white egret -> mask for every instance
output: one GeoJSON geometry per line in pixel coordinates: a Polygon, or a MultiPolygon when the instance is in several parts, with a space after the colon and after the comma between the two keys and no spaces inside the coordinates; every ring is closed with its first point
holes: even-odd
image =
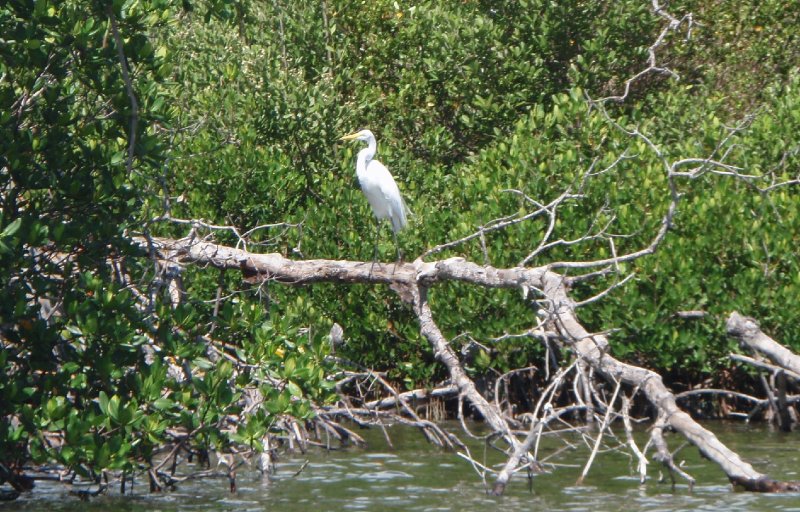
{"type": "Polygon", "coordinates": [[[375,260],[377,255],[377,239],[381,220],[390,219],[395,244],[399,261],[400,257],[396,234],[406,226],[408,209],[400,193],[398,186],[387,168],[380,162],[374,159],[377,151],[376,139],[371,131],[366,129],[341,137],[341,141],[358,140],[367,142],[367,147],[360,150],[357,156],[356,167],[356,173],[362,190],[370,204],[377,221],[375,253],[375,260]]]}

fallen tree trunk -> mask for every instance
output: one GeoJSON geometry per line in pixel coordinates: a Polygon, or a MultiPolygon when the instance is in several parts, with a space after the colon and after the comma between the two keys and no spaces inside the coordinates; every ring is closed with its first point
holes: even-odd
{"type": "Polygon", "coordinates": [[[794,378],[800,375],[800,357],[775,341],[764,333],[755,319],[743,316],[734,311],[730,315],[726,322],[726,327],[728,334],[738,340],[742,346],[747,347],[765,356],[778,366],[792,373],[794,378]]]}
{"type": "Polygon", "coordinates": [[[445,398],[454,396],[458,394],[458,387],[451,385],[446,385],[432,390],[420,389],[400,393],[396,396],[391,396],[378,400],[374,400],[364,403],[364,407],[368,409],[379,409],[395,407],[402,401],[409,401],[413,403],[424,403],[428,401],[432,398],[445,398]]]}
{"type": "Polygon", "coordinates": [[[742,348],[749,348],[759,359],[764,356],[771,360],[774,365],[740,355],[731,355],[732,358],[769,370],[771,374],[770,382],[762,374],[760,378],[767,394],[771,418],[776,421],[780,429],[790,433],[797,422],[797,411],[791,406],[787,391],[786,380],[788,376],[800,382],[800,357],[781,345],[765,334],[761,330],[756,320],[751,318],[742,316],[737,312],[732,312],[727,321],[726,326],[728,334],[738,340],[742,348]]]}
{"type": "Polygon", "coordinates": [[[757,471],[721,442],[714,434],[697,423],[686,413],[678,408],[674,395],[664,386],[661,376],[649,370],[624,363],[608,354],[608,339],[603,334],[591,334],[578,322],[574,309],[574,303],[568,296],[567,280],[562,276],[551,272],[545,272],[541,288],[551,304],[550,314],[561,337],[589,365],[612,381],[619,381],[640,388],[648,399],[663,415],[665,423],[673,428],[699,449],[706,457],[719,465],[733,484],[750,491],[775,492],[800,490],[800,482],[778,482],[757,471]]]}
{"type": "MultiPolygon", "coordinates": [[[[517,288],[525,292],[534,291],[542,296],[536,300],[547,313],[550,329],[587,364],[610,381],[624,383],[642,390],[647,398],[658,410],[665,423],[681,434],[724,471],[733,484],[749,491],[772,492],[800,490],[799,483],[775,481],[757,471],[721,442],[713,433],[699,425],[676,405],[675,397],[664,385],[660,376],[652,371],[621,362],[610,355],[608,340],[604,335],[589,333],[578,321],[573,302],[567,294],[572,279],[552,271],[548,267],[503,269],[478,265],[460,258],[453,258],[432,262],[415,261],[392,264],[350,261],[316,260],[293,261],[278,254],[258,254],[194,239],[141,239],[137,241],[149,250],[154,250],[164,259],[178,262],[212,266],[223,269],[238,269],[250,282],[273,281],[294,285],[303,285],[319,282],[387,284],[406,302],[411,304],[420,324],[420,332],[429,342],[437,359],[445,365],[450,375],[451,383],[483,418],[494,433],[506,440],[511,453],[518,452],[523,443],[512,429],[513,419],[508,417],[494,404],[481,395],[465,371],[457,355],[437,326],[427,301],[427,289],[441,281],[460,281],[490,288],[517,288]]],[[[501,472],[492,489],[495,494],[502,494],[508,481],[518,468],[501,472]]],[[[528,454],[528,465],[536,462],[528,454]]]]}

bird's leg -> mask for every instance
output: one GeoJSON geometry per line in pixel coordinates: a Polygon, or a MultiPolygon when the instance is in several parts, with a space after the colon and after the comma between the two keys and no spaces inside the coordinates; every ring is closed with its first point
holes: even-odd
{"type": "Polygon", "coordinates": [[[376,228],[374,242],[373,260],[370,269],[370,276],[375,264],[378,258],[378,245],[380,226],[380,220],[376,218],[376,228]]]}
{"type": "Polygon", "coordinates": [[[397,259],[396,263],[401,262],[402,262],[402,253],[401,253],[397,239],[397,235],[395,231],[393,230],[392,230],[395,248],[396,248],[397,255],[397,259]]]}

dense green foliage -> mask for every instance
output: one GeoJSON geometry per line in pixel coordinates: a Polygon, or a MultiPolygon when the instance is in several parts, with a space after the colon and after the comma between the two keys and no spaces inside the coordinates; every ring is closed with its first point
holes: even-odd
{"type": "Polygon", "coordinates": [[[207,332],[193,303],[173,309],[160,297],[148,258],[129,241],[146,226],[143,221],[162,201],[158,195],[169,142],[161,126],[172,121],[164,78],[170,76],[166,49],[151,37],[156,30],[169,30],[180,10],[169,2],[156,0],[129,4],[93,2],[9,2],[0,9],[0,101],[0,187],[2,191],[2,218],[0,240],[0,278],[4,292],[0,307],[0,457],[2,482],[23,464],[57,462],[87,477],[106,469],[133,470],[150,463],[153,449],[175,439],[175,431],[189,433],[186,448],[201,451],[224,449],[232,443],[251,445],[284,414],[303,419],[312,415],[308,398],[324,404],[331,384],[325,381],[324,344],[285,322],[266,322],[263,308],[253,304],[226,305],[218,314],[228,329],[240,324],[246,333],[236,345],[254,370],[234,375],[230,362],[207,360],[206,346],[196,340],[207,332]],[[241,413],[241,390],[255,385],[268,405],[229,429],[226,418],[241,413]],[[137,99],[134,104],[127,90],[115,39],[119,36],[137,99]]]}
{"type": "MultiPolygon", "coordinates": [[[[641,249],[651,238],[668,201],[663,167],[651,152],[587,109],[583,91],[597,97],[621,92],[623,81],[644,67],[648,48],[664,23],[645,4],[635,2],[558,4],[546,2],[420,4],[410,7],[386,1],[364,4],[328,3],[252,8],[237,32],[214,29],[191,17],[173,40],[180,111],[204,124],[179,142],[179,155],[196,155],[175,165],[175,185],[187,198],[178,215],[232,223],[245,230],[264,223],[303,223],[302,229],[264,231],[268,248],[296,256],[359,259],[371,258],[371,214],[353,177],[355,148],[335,144],[335,138],[363,125],[379,134],[379,156],[395,174],[415,216],[400,242],[410,258],[439,243],[466,235],[492,219],[526,210],[523,200],[503,190],[514,188],[540,200],[552,200],[597,158],[606,166],[625,151],[637,156],[590,185],[590,195],[561,212],[556,238],[571,239],[586,233],[604,206],[614,233],[635,235],[618,241],[619,251],[641,249]]],[[[782,308],[795,264],[791,241],[797,225],[791,188],[764,198],[740,182],[714,176],[681,184],[685,197],[675,231],[660,254],[633,265],[638,281],[585,311],[584,317],[595,329],[620,328],[614,337],[618,352],[665,371],[678,365],[686,372],[711,372],[730,348],[721,328],[722,315],[736,307],[779,325],[787,342],[794,343],[790,313],[782,308]],[[676,311],[702,308],[713,314],[706,322],[678,321],[676,311]],[[763,264],[784,269],[765,282],[763,264]]],[[[610,111],[623,125],[640,127],[671,158],[708,156],[727,136],[726,129],[754,114],[753,125],[726,142],[727,161],[759,176],[790,177],[797,153],[792,137],[798,105],[793,24],[799,13],[776,2],[736,6],[686,1],[671,11],[696,13],[690,41],[682,30],[669,36],[657,56],[681,75],[680,81],[655,74],[635,84],[631,99],[610,111]]],[[[405,362],[397,376],[418,384],[436,376],[438,371],[410,316],[387,290],[353,288],[307,290],[317,309],[311,314],[275,309],[323,330],[334,320],[345,326],[352,358],[381,367],[400,358],[405,362]]],[[[439,321],[450,335],[468,332],[484,343],[499,334],[527,329],[531,315],[515,294],[454,286],[433,290],[439,321]]],[[[534,248],[546,225],[538,220],[486,237],[490,263],[501,266],[516,265],[534,248]]],[[[499,369],[528,361],[539,348],[516,342],[479,360],[499,369]]],[[[608,256],[608,244],[596,242],[545,254],[530,263],[608,256]]],[[[483,261],[483,251],[477,240],[445,253],[483,261]]],[[[274,305],[289,301],[296,291],[273,288],[274,305]]],[[[381,255],[391,258],[390,238],[383,232],[381,255]]]]}
{"type": "MultiPolygon", "coordinates": [[[[669,200],[663,163],[642,141],[625,134],[585,99],[619,93],[625,80],[644,67],[648,48],[665,23],[644,2],[423,2],[410,6],[391,1],[254,2],[88,1],[13,0],[0,6],[0,277],[5,295],[0,303],[0,462],[13,468],[27,461],[55,461],[88,475],[105,468],[133,470],[178,428],[190,433],[193,450],[225,449],[235,442],[253,446],[285,413],[301,419],[313,414],[311,403],[330,399],[324,335],[335,321],[345,327],[345,358],[370,367],[389,368],[391,378],[415,386],[431,384],[442,375],[409,312],[388,289],[361,287],[245,288],[238,277],[200,269],[186,270],[187,301],[173,310],[160,292],[152,261],[129,241],[139,233],[185,236],[186,225],[169,223],[165,216],[236,226],[241,234],[254,229],[247,248],[299,257],[367,260],[372,257],[373,218],[353,176],[356,147],[339,145],[336,138],[359,127],[370,127],[379,138],[379,158],[392,170],[415,216],[400,238],[405,255],[414,258],[432,246],[467,235],[494,219],[535,208],[513,189],[545,203],[576,183],[593,162],[601,170],[625,155],[618,166],[593,178],[560,211],[553,239],[573,240],[608,222],[619,252],[639,250],[650,241],[669,200]],[[228,362],[211,363],[202,338],[211,332],[254,370],[235,376],[228,362]],[[241,413],[241,390],[255,382],[267,406],[230,429],[224,418],[241,413]],[[116,22],[137,103],[131,101],[115,39],[116,22]],[[212,300],[220,283],[228,297],[216,312],[212,300]],[[64,446],[47,437],[63,431],[64,446]]],[[[733,3],[687,0],[669,5],[671,12],[696,14],[690,41],[674,32],[657,52],[682,78],[652,75],[636,83],[626,103],[609,105],[609,117],[626,128],[639,127],[670,160],[713,155],[765,179],[748,183],[710,174],[680,183],[682,199],[674,230],[656,254],[628,265],[637,279],[581,311],[593,329],[619,328],[612,338],[615,354],[692,379],[728,366],[721,319],[734,308],[759,318],[788,344],[800,344],[793,306],[800,287],[800,268],[796,256],[800,230],[796,188],[782,187],[763,195],[756,189],[797,175],[800,125],[800,80],[797,67],[799,7],[775,0],[733,3]],[[693,308],[712,313],[704,321],[680,321],[674,313],[693,308]],[[726,127],[744,125],[732,138],[726,127]]],[[[432,290],[431,302],[444,332],[466,343],[471,337],[492,350],[469,351],[468,368],[478,376],[537,363],[542,349],[530,340],[493,337],[529,329],[535,315],[517,293],[449,285],[432,290]]],[[[435,256],[457,255],[499,266],[518,265],[536,247],[547,227],[546,220],[536,219],[485,236],[485,251],[477,238],[435,256]]],[[[609,257],[609,243],[599,240],[544,251],[527,264],[609,257]]],[[[584,299],[611,283],[607,280],[575,290],[584,299]]],[[[383,260],[395,255],[386,229],[379,247],[383,260]]],[[[233,234],[219,230],[215,239],[235,244],[233,234]]]]}
{"type": "MultiPolygon", "coordinates": [[[[110,282],[111,267],[97,262],[132,254],[124,232],[133,224],[142,202],[136,188],[142,177],[130,174],[125,166],[131,111],[114,45],[109,43],[109,16],[101,3],[9,2],[0,9],[2,116],[0,136],[3,235],[0,254],[4,295],[0,309],[3,345],[0,390],[3,396],[0,429],[0,460],[24,462],[28,454],[40,461],[58,460],[70,466],[120,467],[133,449],[132,428],[139,430],[143,417],[135,401],[149,402],[153,397],[145,388],[160,368],[144,366],[141,335],[142,315],[135,309],[131,294],[110,282]],[[53,450],[43,432],[62,429],[69,446],[63,450],[53,450]],[[95,404],[97,396],[109,397],[114,414],[108,415],[95,404]],[[130,374],[127,367],[143,367],[143,374],[130,374]],[[105,436],[96,433],[106,427],[117,433],[105,436]],[[62,308],[64,315],[53,314],[51,308],[62,308]]],[[[152,91],[162,65],[142,31],[157,16],[157,1],[151,9],[131,9],[120,22],[120,29],[131,35],[126,49],[137,72],[139,92],[152,91]]],[[[159,141],[147,127],[160,118],[159,108],[147,104],[135,129],[140,146],[147,152],[136,158],[136,166],[145,169],[157,161],[159,141]]],[[[152,447],[145,432],[136,450],[145,456],[152,447]]],[[[157,96],[152,92],[142,100],[155,101],[157,96]]]]}

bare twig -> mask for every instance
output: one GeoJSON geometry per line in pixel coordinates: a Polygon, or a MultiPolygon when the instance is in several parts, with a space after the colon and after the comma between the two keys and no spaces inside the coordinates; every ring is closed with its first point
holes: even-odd
{"type": "Polygon", "coordinates": [[[637,461],[637,472],[639,475],[640,484],[644,484],[647,477],[647,468],[648,462],[646,457],[644,454],[638,447],[633,436],[633,431],[630,418],[631,399],[623,394],[621,412],[626,435],[627,442],[637,461]]]}
{"type": "Polygon", "coordinates": [[[662,413],[651,430],[651,440],[653,445],[656,449],[656,453],[653,458],[661,463],[667,468],[674,488],[675,483],[674,474],[677,474],[687,481],[691,491],[696,482],[694,478],[684,471],[674,463],[673,456],[669,451],[663,436],[663,432],[667,424],[664,417],[662,413]]]}
{"type": "Polygon", "coordinates": [[[603,102],[621,102],[625,101],[630,93],[633,84],[644,77],[651,74],[666,74],[678,79],[678,75],[671,69],[657,64],[656,52],[666,43],[667,36],[672,32],[676,32],[683,24],[687,25],[686,34],[686,38],[690,39],[693,22],[693,17],[692,13],[684,15],[680,20],[676,18],[666,11],[660,4],[658,0],[652,0],[652,9],[655,14],[665,19],[667,22],[655,40],[648,48],[648,52],[647,67],[626,80],[623,92],[621,95],[607,97],[598,101],[603,102]]]}
{"type": "Polygon", "coordinates": [[[600,446],[601,441],[612,417],[613,409],[613,405],[618,395],[621,388],[621,382],[617,381],[614,393],[610,401],[609,401],[603,421],[600,427],[591,453],[581,474],[577,480],[576,485],[582,485],[585,478],[590,468],[600,446]]]}

